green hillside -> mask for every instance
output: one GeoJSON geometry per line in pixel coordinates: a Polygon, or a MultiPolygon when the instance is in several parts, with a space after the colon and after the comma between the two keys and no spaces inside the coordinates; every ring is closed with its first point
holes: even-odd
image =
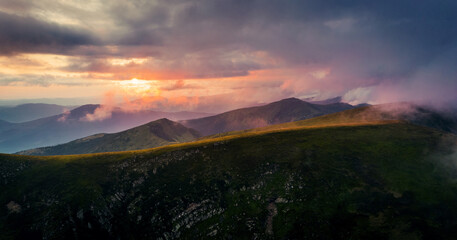
{"type": "Polygon", "coordinates": [[[402,123],[385,122],[381,124],[286,129],[267,132],[254,132],[144,150],[127,152],[45,157],[10,155],[0,155],[0,202],[4,207],[0,208],[0,239],[213,239],[453,239],[457,233],[457,174],[453,157],[456,140],[454,136],[428,128],[402,123]]]}
{"type": "Polygon", "coordinates": [[[135,150],[151,148],[176,143],[193,141],[201,135],[196,131],[186,127],[178,123],[165,119],[160,119],[122,132],[110,134],[98,134],[75,140],[65,144],[28,150],[20,152],[17,154],[28,155],[36,155],[40,156],[51,155],[60,155],[77,154],[120,151],[135,150]]]}

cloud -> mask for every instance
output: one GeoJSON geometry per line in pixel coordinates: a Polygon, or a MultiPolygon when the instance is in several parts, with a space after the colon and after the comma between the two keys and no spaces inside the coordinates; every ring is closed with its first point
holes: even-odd
{"type": "Polygon", "coordinates": [[[281,83],[274,91],[268,86],[263,88],[259,83],[255,102],[267,101],[274,97],[321,95],[321,98],[342,95],[351,101],[387,102],[401,100],[428,101],[448,101],[457,88],[457,74],[455,70],[457,51],[457,16],[455,12],[457,1],[366,1],[358,0],[345,2],[312,0],[302,1],[260,0],[123,1],[115,0],[110,2],[92,1],[90,8],[76,2],[44,1],[48,4],[22,2],[15,4],[0,4],[9,13],[0,13],[0,54],[18,54],[24,52],[58,53],[74,56],[69,65],[58,69],[70,73],[88,73],[87,77],[123,80],[134,78],[156,80],[219,79],[235,82],[228,89],[235,91],[240,95],[245,93],[243,88],[237,89],[237,78],[245,76],[255,78],[256,72],[264,71],[263,81],[281,83]],[[122,65],[112,65],[111,58],[146,58],[145,62],[122,65]],[[53,16],[59,13],[52,21],[43,16],[53,16]]]}
{"type": "Polygon", "coordinates": [[[189,81],[186,81],[182,79],[178,79],[180,80],[175,80],[173,84],[169,84],[160,88],[161,91],[173,91],[189,89],[202,89],[203,87],[196,84],[189,83],[189,81]]]}
{"type": "Polygon", "coordinates": [[[21,75],[3,74],[0,73],[0,86],[25,86],[34,87],[38,86],[42,87],[59,86],[88,86],[98,84],[93,81],[89,81],[81,77],[66,77],[66,79],[60,75],[46,74],[23,74],[21,75]]]}
{"type": "Polygon", "coordinates": [[[0,54],[7,55],[27,52],[30,53],[63,53],[67,52],[69,48],[85,45],[90,45],[95,43],[91,35],[79,30],[61,26],[55,24],[49,23],[30,17],[26,17],[12,14],[8,14],[0,11],[0,54]]]}
{"type": "Polygon", "coordinates": [[[65,122],[71,113],[69,109],[65,109],[61,116],[62,117],[60,117],[56,120],[59,122],[65,122]]]}
{"type": "Polygon", "coordinates": [[[102,105],[101,105],[95,109],[93,113],[88,113],[84,116],[79,119],[81,121],[89,122],[102,121],[111,118],[113,112],[115,108],[115,98],[114,100],[115,94],[112,92],[106,92],[103,101],[102,105]]]}
{"type": "Polygon", "coordinates": [[[99,121],[103,121],[103,120],[111,118],[113,110],[110,105],[103,105],[95,109],[93,113],[89,113],[80,119],[80,121],[90,122],[99,121]]]}
{"type": "Polygon", "coordinates": [[[54,83],[55,78],[53,76],[49,75],[27,75],[29,74],[21,75],[8,75],[0,74],[0,86],[24,85],[31,86],[49,86],[54,83]]]}
{"type": "MultiPolygon", "coordinates": [[[[103,121],[111,118],[113,114],[122,112],[127,113],[147,111],[163,111],[168,112],[191,111],[196,112],[219,113],[226,111],[243,107],[260,105],[267,102],[260,102],[256,101],[257,95],[262,94],[261,92],[256,92],[254,87],[250,88],[240,89],[233,93],[228,93],[209,95],[198,95],[188,96],[184,95],[168,94],[179,90],[175,89],[156,91],[152,89],[141,94],[135,94],[133,90],[124,89],[126,91],[109,91],[105,93],[104,98],[100,106],[95,109],[93,113],[88,113],[78,120],[85,121],[91,122],[96,121],[103,121]]],[[[182,81],[176,81],[176,84],[186,88],[184,83],[179,83],[182,81]]],[[[278,100],[283,97],[272,96],[274,100],[278,100]]]]}
{"type": "Polygon", "coordinates": [[[368,103],[372,98],[373,87],[361,87],[359,88],[351,89],[342,97],[342,101],[354,105],[364,103],[368,103]]]}
{"type": "MultiPolygon", "coordinates": [[[[212,53],[193,55],[189,54],[184,56],[177,60],[173,60],[152,58],[148,58],[144,61],[140,63],[132,62],[123,65],[113,64],[110,59],[102,58],[83,57],[67,66],[60,69],[69,72],[84,72],[98,74],[109,74],[108,79],[125,80],[134,78],[150,80],[200,79],[209,78],[222,78],[240,76],[248,76],[250,71],[257,70],[262,68],[262,64],[258,62],[255,56],[248,56],[245,54],[224,53],[217,51],[212,53]],[[210,59],[219,58],[213,61],[210,59]]],[[[129,62],[129,57],[124,60],[129,62]]]]}
{"type": "MultiPolygon", "coordinates": [[[[159,35],[162,42],[158,48],[159,58],[171,62],[170,69],[181,69],[183,62],[199,63],[202,67],[190,66],[197,72],[203,73],[182,76],[199,78],[205,76],[214,77],[246,75],[253,70],[270,67],[259,58],[249,58],[252,64],[230,69],[225,59],[236,62],[237,58],[244,59],[240,53],[266,52],[271,58],[277,60],[275,68],[308,68],[314,66],[332,69],[332,73],[327,76],[325,80],[311,84],[302,83],[310,80],[296,76],[293,85],[309,86],[298,92],[293,90],[293,94],[305,94],[310,91],[324,92],[328,89],[338,94],[354,89],[387,84],[394,86],[407,84],[417,81],[417,73],[429,67],[436,59],[440,59],[456,46],[457,32],[454,27],[457,17],[450,9],[456,7],[453,2],[425,3],[419,4],[415,1],[404,1],[400,4],[395,1],[385,1],[374,3],[355,1],[343,4],[331,1],[308,1],[284,3],[283,1],[222,1],[208,1],[181,3],[159,1],[151,4],[139,3],[129,5],[129,12],[113,11],[118,16],[129,15],[132,11],[140,14],[133,19],[124,20],[123,24],[130,29],[132,38],[141,39],[146,29],[154,29],[153,33],[159,35]],[[157,9],[166,12],[160,15],[154,14],[157,9]],[[152,21],[149,16],[157,16],[157,21],[152,21]]],[[[456,78],[452,74],[434,79],[441,84],[452,84],[445,78],[456,78]]],[[[455,63],[455,60],[448,59],[446,63],[455,63]]],[[[153,41],[152,46],[157,47],[153,41]]]]}

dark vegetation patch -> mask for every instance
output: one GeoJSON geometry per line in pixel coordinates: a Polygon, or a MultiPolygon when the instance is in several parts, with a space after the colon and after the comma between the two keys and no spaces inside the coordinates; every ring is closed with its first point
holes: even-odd
{"type": "Polygon", "coordinates": [[[6,176],[0,187],[0,237],[7,239],[69,238],[90,239],[225,239],[269,239],[388,239],[392,238],[405,239],[453,239],[457,231],[457,186],[455,174],[439,157],[452,153],[455,137],[431,129],[402,123],[393,124],[290,130],[261,134],[247,134],[231,139],[217,139],[140,151],[55,157],[37,157],[10,155],[0,155],[0,174],[6,176]],[[21,212],[8,211],[7,206],[11,201],[20,206],[21,212]]]}

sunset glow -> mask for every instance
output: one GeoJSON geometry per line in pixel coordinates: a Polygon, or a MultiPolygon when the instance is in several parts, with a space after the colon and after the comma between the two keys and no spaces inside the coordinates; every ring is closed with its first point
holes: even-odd
{"type": "Polygon", "coordinates": [[[157,96],[169,99],[174,98],[189,99],[197,97],[200,111],[208,111],[259,104],[290,97],[321,99],[339,96],[353,103],[369,102],[378,103],[397,101],[450,101],[457,90],[455,64],[456,43],[453,28],[454,15],[446,11],[453,6],[442,8],[427,6],[430,11],[421,11],[421,7],[412,3],[405,4],[404,14],[393,14],[400,10],[387,3],[352,3],[342,8],[338,4],[305,2],[286,4],[276,0],[266,4],[245,2],[234,4],[229,1],[211,2],[139,1],[111,1],[107,3],[96,0],[86,4],[59,0],[52,3],[45,1],[21,1],[17,4],[0,1],[0,21],[8,25],[0,31],[0,102],[24,99],[39,99],[68,98],[70,102],[101,103],[107,92],[116,92],[117,96],[128,95],[130,99],[157,96]],[[434,13],[446,20],[436,20],[434,13]]]}
{"type": "Polygon", "coordinates": [[[159,95],[160,93],[159,89],[156,87],[157,83],[156,81],[151,81],[141,80],[134,78],[133,79],[124,81],[118,81],[114,82],[117,83],[124,92],[130,95],[134,95],[140,97],[148,96],[153,95],[159,95]]]}

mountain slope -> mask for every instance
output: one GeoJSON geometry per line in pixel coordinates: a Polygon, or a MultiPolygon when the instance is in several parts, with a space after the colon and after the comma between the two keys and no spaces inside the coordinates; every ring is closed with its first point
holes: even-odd
{"type": "Polygon", "coordinates": [[[85,155],[46,157],[0,155],[0,202],[4,207],[0,208],[0,238],[105,239],[253,239],[292,239],[301,238],[324,239],[432,239],[453,239],[457,231],[457,170],[453,159],[456,137],[435,130],[403,123],[387,123],[379,125],[348,126],[285,130],[267,133],[246,133],[242,135],[162,147],[149,150],[85,155]]]}
{"type": "Polygon", "coordinates": [[[101,105],[83,105],[67,113],[22,123],[15,124],[0,130],[0,152],[7,153],[17,152],[23,150],[65,143],[73,140],[102,132],[109,133],[113,133],[123,131],[162,118],[168,118],[172,120],[177,120],[188,119],[188,117],[207,116],[208,114],[204,113],[182,112],[168,113],[148,110],[132,112],[125,112],[118,109],[113,109],[111,117],[98,121],[87,121],[84,119],[87,114],[93,114],[101,105]]]}
{"type": "Polygon", "coordinates": [[[200,137],[199,133],[192,129],[187,128],[180,124],[166,119],[160,119],[122,132],[110,134],[98,134],[75,140],[64,144],[22,151],[16,154],[29,155],[36,155],[40,156],[49,155],[59,155],[80,154],[104,152],[124,151],[129,150],[136,150],[156,147],[175,143],[192,141],[200,137]]]}
{"type": "Polygon", "coordinates": [[[266,132],[307,127],[305,128],[309,128],[348,125],[354,125],[393,122],[406,122],[456,134],[457,132],[457,114],[452,111],[442,111],[434,109],[430,107],[422,106],[410,103],[401,102],[395,103],[367,106],[338,112],[304,120],[284,123],[259,128],[228,132],[207,136],[207,138],[212,138],[235,135],[252,132],[266,132]]]}
{"type": "Polygon", "coordinates": [[[329,123],[339,123],[376,121],[393,120],[400,120],[415,124],[434,128],[439,130],[453,133],[457,133],[457,115],[455,112],[449,111],[438,110],[431,107],[424,106],[403,102],[397,103],[383,104],[363,107],[324,116],[311,120],[306,124],[329,123]]]}
{"type": "Polygon", "coordinates": [[[23,104],[13,107],[8,107],[0,108],[0,119],[3,120],[16,123],[30,121],[42,118],[60,114],[68,110],[68,107],[53,104],[33,103],[28,104],[23,104]]]}
{"type": "Polygon", "coordinates": [[[182,121],[181,123],[186,126],[195,129],[204,135],[208,135],[225,132],[262,127],[275,124],[300,120],[349,109],[353,108],[351,105],[343,103],[336,103],[324,105],[317,104],[313,104],[294,98],[290,98],[258,107],[245,108],[231,111],[213,116],[197,119],[182,121]]]}
{"type": "Polygon", "coordinates": [[[15,124],[6,121],[0,120],[0,131],[3,131],[1,130],[6,129],[12,126],[13,125],[15,124]]]}

